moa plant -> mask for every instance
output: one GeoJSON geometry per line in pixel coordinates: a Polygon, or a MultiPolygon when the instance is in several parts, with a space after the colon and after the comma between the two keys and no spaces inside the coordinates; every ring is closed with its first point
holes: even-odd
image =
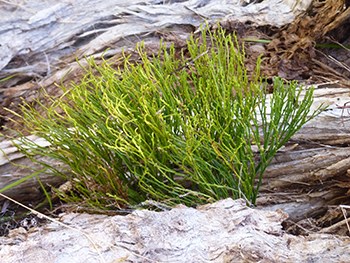
{"type": "Polygon", "coordinates": [[[273,94],[267,94],[268,85],[260,73],[258,60],[254,73],[248,76],[243,45],[239,44],[235,36],[220,28],[213,32],[205,28],[199,38],[190,37],[187,48],[179,52],[172,46],[162,44],[158,54],[148,56],[143,45],[138,45],[136,49],[140,59],[132,63],[125,54],[122,59],[122,65],[116,69],[109,60],[98,65],[90,58],[85,74],[79,83],[74,83],[69,87],[63,87],[64,95],[57,99],[52,99],[52,104],[48,106],[41,104],[39,109],[24,104],[21,114],[27,132],[46,139],[50,147],[41,147],[23,135],[19,147],[27,156],[38,162],[44,156],[58,160],[70,168],[69,175],[63,174],[46,162],[44,166],[59,176],[66,176],[72,187],[68,192],[58,192],[59,196],[68,201],[78,202],[104,209],[134,206],[146,200],[154,200],[170,205],[181,203],[191,206],[229,197],[244,198],[249,204],[255,204],[265,170],[278,150],[308,121],[317,115],[321,109],[311,112],[313,89],[303,89],[294,82],[287,83],[276,77],[272,85],[273,94]]]}

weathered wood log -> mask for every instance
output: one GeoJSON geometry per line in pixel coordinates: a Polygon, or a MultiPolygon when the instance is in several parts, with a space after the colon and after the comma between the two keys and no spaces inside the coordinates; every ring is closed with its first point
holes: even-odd
{"type": "Polygon", "coordinates": [[[29,231],[20,228],[11,231],[8,237],[0,237],[0,262],[20,262],[25,258],[25,263],[50,262],[67,262],[67,257],[70,262],[87,262],[91,263],[112,262],[231,262],[239,263],[244,262],[347,262],[350,256],[349,247],[349,238],[322,234],[311,234],[307,236],[297,236],[285,233],[281,228],[281,224],[287,215],[281,211],[262,211],[258,209],[248,208],[243,200],[234,200],[226,199],[213,204],[202,206],[197,209],[179,206],[169,211],[158,212],[143,210],[134,212],[126,216],[115,216],[80,214],[65,214],[60,218],[59,223],[53,222],[29,231]]]}
{"type": "MultiPolygon", "coordinates": [[[[13,161],[15,162],[5,164],[0,166],[0,189],[7,187],[15,183],[19,180],[30,177],[29,179],[24,181],[17,186],[9,188],[8,190],[4,191],[4,194],[17,200],[23,202],[27,204],[37,204],[45,199],[44,190],[39,183],[42,183],[46,190],[50,191],[50,187],[57,187],[64,183],[66,179],[62,177],[54,176],[49,171],[45,172],[46,171],[37,172],[44,168],[38,164],[34,164],[31,160],[27,158],[22,157],[13,161]],[[34,174],[36,176],[30,176],[34,174]]],[[[41,162],[42,161],[47,163],[56,164],[58,167],[63,165],[56,161],[42,158],[41,162]]],[[[4,199],[0,198],[0,202],[4,199]]]]}
{"type": "MultiPolygon", "coordinates": [[[[30,178],[22,182],[17,186],[11,187],[4,192],[8,196],[20,201],[27,203],[36,203],[42,200],[44,196],[42,186],[44,186],[48,191],[52,187],[57,187],[66,181],[66,179],[62,177],[54,176],[40,164],[32,162],[32,160],[24,156],[15,145],[21,142],[7,140],[0,143],[0,189],[6,188],[25,178],[30,178]]],[[[42,157],[36,157],[39,162],[52,164],[63,172],[64,172],[64,166],[56,160],[42,157]]],[[[44,147],[49,145],[46,140],[32,136],[28,136],[32,141],[44,147]]],[[[69,172],[67,169],[67,176],[69,172]]],[[[0,198],[1,201],[4,198],[0,198]]]]}
{"type": "Polygon", "coordinates": [[[214,0],[198,0],[194,1],[172,0],[168,1],[150,0],[121,0],[103,1],[99,0],[65,1],[29,1],[19,4],[7,2],[1,3],[0,14],[2,21],[0,28],[0,78],[16,74],[9,82],[2,83],[3,87],[10,87],[27,77],[42,77],[56,71],[56,67],[62,68],[62,63],[74,62],[76,58],[93,55],[97,56],[107,48],[109,54],[119,52],[121,48],[133,48],[136,43],[141,40],[157,43],[162,34],[182,31],[173,40],[182,35],[186,38],[187,34],[202,23],[207,20],[233,16],[237,22],[251,21],[257,25],[282,26],[293,21],[295,16],[306,10],[310,4],[310,1],[278,1],[268,0],[257,4],[245,5],[244,1],[219,2],[214,0]]]}

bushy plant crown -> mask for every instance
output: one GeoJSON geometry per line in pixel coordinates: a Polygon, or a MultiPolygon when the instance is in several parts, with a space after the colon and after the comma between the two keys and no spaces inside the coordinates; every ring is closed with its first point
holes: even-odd
{"type": "MultiPolygon", "coordinates": [[[[267,103],[266,85],[260,75],[258,61],[254,75],[248,77],[244,62],[245,56],[243,48],[232,34],[227,34],[220,28],[212,33],[206,28],[200,38],[191,37],[186,52],[176,53],[174,46],[167,47],[163,44],[157,55],[148,56],[142,43],[136,48],[142,62],[133,63],[124,55],[123,66],[115,70],[108,61],[97,66],[91,58],[84,77],[79,83],[72,85],[60,99],[53,100],[52,106],[45,106],[39,111],[26,105],[23,109],[23,119],[29,132],[44,138],[51,143],[51,147],[41,147],[23,138],[25,146],[21,149],[32,156],[48,156],[58,160],[69,166],[72,172],[69,178],[73,186],[71,191],[60,196],[73,201],[82,201],[94,206],[105,208],[117,206],[134,205],[149,198],[169,204],[183,203],[187,205],[195,205],[228,197],[244,198],[250,203],[255,203],[264,172],[274,155],[302,126],[320,111],[310,113],[313,90],[309,89],[302,94],[302,89],[294,82],[287,84],[279,78],[274,79],[272,99],[267,103]],[[40,113],[43,108],[46,113],[44,117],[40,113]]],[[[56,168],[46,164],[53,172],[59,173],[56,168]]]]}

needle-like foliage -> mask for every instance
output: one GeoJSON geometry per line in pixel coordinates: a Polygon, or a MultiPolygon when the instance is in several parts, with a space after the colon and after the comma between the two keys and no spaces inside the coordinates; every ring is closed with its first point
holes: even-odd
{"type": "MultiPolygon", "coordinates": [[[[310,113],[313,89],[304,91],[294,82],[287,84],[277,77],[274,82],[272,99],[267,102],[266,86],[260,75],[258,62],[254,75],[248,77],[244,62],[245,58],[244,49],[238,43],[234,35],[226,34],[220,27],[214,34],[205,29],[201,38],[190,38],[187,49],[179,55],[175,48],[162,46],[157,55],[149,57],[141,44],[137,48],[141,63],[131,63],[125,56],[123,67],[115,70],[108,61],[98,66],[90,59],[84,78],[77,84],[73,84],[62,97],[47,107],[43,105],[45,116],[27,105],[23,109],[23,119],[29,132],[44,138],[51,143],[51,147],[40,147],[24,139],[23,151],[33,156],[47,156],[57,159],[70,167],[73,175],[69,177],[73,187],[71,191],[61,196],[72,201],[83,201],[96,207],[133,205],[148,199],[160,201],[170,204],[182,203],[192,205],[208,202],[228,197],[244,198],[251,203],[255,203],[264,172],[274,155],[305,123],[320,112],[310,113]]],[[[54,172],[59,172],[52,166],[54,172]]]]}

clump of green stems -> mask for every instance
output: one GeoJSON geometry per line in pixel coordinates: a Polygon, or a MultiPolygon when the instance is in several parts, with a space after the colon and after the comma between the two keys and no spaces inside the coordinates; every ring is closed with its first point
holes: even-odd
{"type": "MultiPolygon", "coordinates": [[[[244,50],[234,35],[226,33],[220,28],[214,32],[204,29],[201,38],[190,37],[186,51],[176,52],[174,46],[161,45],[158,55],[148,56],[142,44],[137,46],[140,63],[131,63],[128,57],[124,55],[122,68],[114,69],[108,60],[98,66],[91,58],[82,81],[67,88],[61,98],[53,100],[50,106],[41,105],[40,111],[25,104],[22,112],[27,131],[44,138],[50,143],[51,147],[41,147],[23,137],[21,150],[31,156],[46,156],[56,159],[69,166],[72,172],[69,178],[73,187],[70,192],[61,193],[61,197],[73,202],[82,202],[101,208],[131,206],[150,199],[163,202],[170,205],[181,203],[192,206],[229,197],[245,199],[248,203],[255,204],[265,170],[278,150],[308,121],[321,111],[310,112],[313,90],[309,89],[304,92],[295,82],[287,83],[276,77],[273,83],[273,96],[268,100],[267,86],[260,74],[258,60],[254,74],[249,77],[244,63],[245,57],[244,50]],[[44,110],[46,115],[39,114],[44,110]]],[[[56,174],[63,175],[54,167],[44,164],[56,174]]]]}

